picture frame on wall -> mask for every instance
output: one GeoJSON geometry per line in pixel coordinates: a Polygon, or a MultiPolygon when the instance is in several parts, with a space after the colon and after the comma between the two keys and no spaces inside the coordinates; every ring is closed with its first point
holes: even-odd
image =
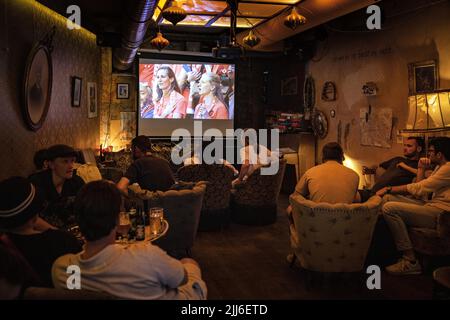
{"type": "Polygon", "coordinates": [[[127,83],[118,83],[117,86],[117,99],[128,99],[129,97],[129,84],[127,83]]]}
{"type": "Polygon", "coordinates": [[[88,82],[87,86],[88,100],[88,118],[93,118],[97,117],[98,110],[97,107],[97,86],[95,82],[88,82]]]}
{"type": "Polygon", "coordinates": [[[416,62],[408,64],[409,88],[409,94],[412,95],[417,93],[421,93],[434,91],[439,88],[438,60],[427,60],[425,61],[416,62]]]}
{"type": "Polygon", "coordinates": [[[82,79],[79,77],[74,76],[73,78],[72,76],[72,83],[71,102],[71,106],[74,107],[79,107],[81,106],[82,88],[82,79]]]}
{"type": "Polygon", "coordinates": [[[289,77],[281,80],[281,96],[286,96],[297,95],[298,91],[298,81],[297,77],[293,76],[295,77],[289,77]]]}

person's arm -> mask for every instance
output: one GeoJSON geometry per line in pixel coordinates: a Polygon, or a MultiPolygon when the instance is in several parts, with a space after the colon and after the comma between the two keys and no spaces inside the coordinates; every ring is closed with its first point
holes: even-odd
{"type": "Polygon", "coordinates": [[[403,162],[401,162],[397,164],[397,167],[407,171],[413,174],[417,175],[418,171],[419,170],[414,168],[410,166],[409,166],[403,162]]]}
{"type": "Polygon", "coordinates": [[[386,194],[407,194],[408,192],[407,185],[403,185],[399,186],[395,186],[393,187],[388,186],[381,189],[376,192],[376,195],[382,197],[386,194]]]}
{"type": "Polygon", "coordinates": [[[309,193],[308,184],[308,172],[306,172],[301,178],[299,182],[297,184],[295,188],[295,193],[297,193],[305,197],[308,197],[309,193]]]}
{"type": "Polygon", "coordinates": [[[57,229],[56,227],[50,224],[46,221],[40,217],[38,216],[34,225],[34,228],[35,230],[43,232],[50,229],[57,229]]]}
{"type": "Polygon", "coordinates": [[[442,188],[450,186],[450,172],[447,166],[444,167],[441,167],[434,172],[431,176],[420,181],[415,183],[408,184],[407,187],[408,192],[413,195],[418,197],[432,193],[442,188]]]}
{"type": "Polygon", "coordinates": [[[126,195],[128,195],[128,188],[130,181],[128,178],[124,177],[123,176],[117,184],[117,187],[120,191],[126,195]]]}
{"type": "Polygon", "coordinates": [[[426,173],[427,169],[429,169],[431,165],[431,163],[430,159],[426,158],[420,158],[418,163],[418,167],[416,177],[416,183],[417,183],[425,179],[426,179],[426,173]]]}

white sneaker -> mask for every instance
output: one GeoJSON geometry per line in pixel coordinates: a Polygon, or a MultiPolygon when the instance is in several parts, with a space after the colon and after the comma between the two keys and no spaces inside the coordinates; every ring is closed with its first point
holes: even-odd
{"type": "Polygon", "coordinates": [[[422,271],[419,262],[416,260],[414,263],[407,259],[403,257],[396,263],[387,267],[386,266],[386,270],[389,274],[396,275],[414,275],[421,274],[422,271]]]}

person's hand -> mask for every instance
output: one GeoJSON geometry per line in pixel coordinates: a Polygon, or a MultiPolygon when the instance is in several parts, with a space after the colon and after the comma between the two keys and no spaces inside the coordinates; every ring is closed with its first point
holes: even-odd
{"type": "Polygon", "coordinates": [[[396,167],[398,168],[405,169],[406,164],[404,162],[400,162],[398,163],[397,163],[396,167]]]}
{"type": "Polygon", "coordinates": [[[368,166],[363,166],[362,169],[362,173],[365,175],[375,174],[375,173],[377,166],[367,167],[368,166]]]}
{"type": "Polygon", "coordinates": [[[376,192],[376,194],[377,196],[382,197],[386,194],[387,194],[388,188],[389,187],[385,187],[381,189],[376,192]]]}
{"type": "Polygon", "coordinates": [[[429,158],[427,158],[423,157],[425,158],[420,158],[418,164],[418,168],[427,168],[431,166],[431,162],[429,158]]]}
{"type": "Polygon", "coordinates": [[[198,81],[201,77],[202,74],[200,70],[196,71],[192,71],[188,72],[187,79],[188,82],[198,81]]]}

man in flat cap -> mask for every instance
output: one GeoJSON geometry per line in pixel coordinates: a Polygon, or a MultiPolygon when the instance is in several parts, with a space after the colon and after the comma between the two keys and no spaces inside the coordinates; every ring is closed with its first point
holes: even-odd
{"type": "Polygon", "coordinates": [[[44,196],[45,200],[48,201],[49,205],[46,211],[42,213],[43,218],[53,225],[60,228],[67,228],[74,222],[73,215],[71,211],[71,204],[78,192],[84,184],[83,179],[74,174],[74,164],[76,159],[77,153],[72,147],[61,144],[51,146],[47,149],[48,169],[31,176],[29,179],[44,196]]]}

